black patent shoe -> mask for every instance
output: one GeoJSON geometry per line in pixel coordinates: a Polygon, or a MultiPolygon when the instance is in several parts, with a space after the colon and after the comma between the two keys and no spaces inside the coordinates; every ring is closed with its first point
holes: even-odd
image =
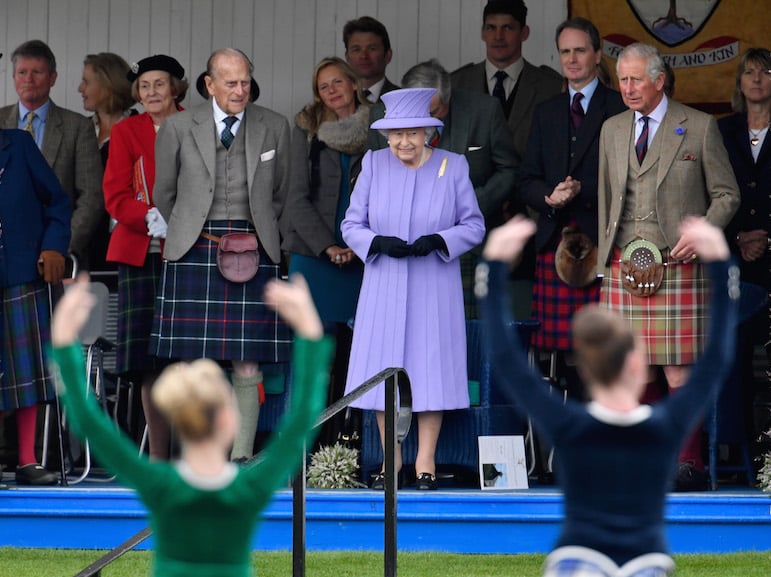
{"type": "Polygon", "coordinates": [[[691,462],[681,462],[678,466],[674,489],[675,492],[688,492],[707,491],[709,487],[709,475],[704,471],[697,469],[691,462]]]}
{"type": "Polygon", "coordinates": [[[17,467],[15,477],[17,485],[48,486],[57,484],[59,479],[58,475],[47,470],[37,463],[32,463],[21,467],[17,467]]]}
{"type": "MultiPolygon", "coordinates": [[[[384,491],[385,487],[385,481],[386,477],[385,472],[380,471],[377,475],[375,475],[372,479],[370,487],[374,490],[379,491],[384,491]]],[[[403,484],[403,476],[401,471],[397,473],[397,489],[401,489],[403,484]]]]}
{"type": "Polygon", "coordinates": [[[438,490],[438,481],[436,476],[432,474],[423,472],[417,475],[416,482],[416,490],[438,490]]]}

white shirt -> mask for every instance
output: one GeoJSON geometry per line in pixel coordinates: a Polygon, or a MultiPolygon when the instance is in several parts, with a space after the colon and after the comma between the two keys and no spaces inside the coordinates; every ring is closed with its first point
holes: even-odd
{"type": "Polygon", "coordinates": [[[213,105],[213,110],[214,118],[217,134],[221,135],[226,126],[223,120],[229,116],[235,116],[239,121],[234,123],[230,130],[233,134],[235,136],[242,123],[244,111],[234,115],[225,114],[218,105],[215,98],[211,98],[213,105]]]}
{"type": "MultiPolygon", "coordinates": [[[[660,103],[647,115],[648,119],[648,138],[647,142],[649,146],[662,122],[668,107],[668,98],[664,95],[660,103]]],[[[644,116],[636,110],[634,114],[635,120],[634,142],[636,142],[642,132],[643,123],[640,119],[644,116]]]]}
{"type": "Polygon", "coordinates": [[[498,68],[488,60],[485,60],[485,68],[488,90],[488,94],[492,95],[497,81],[495,75],[499,70],[503,70],[507,75],[503,82],[506,98],[508,99],[515,86],[524,67],[524,59],[520,58],[515,62],[503,69],[498,68]]]}

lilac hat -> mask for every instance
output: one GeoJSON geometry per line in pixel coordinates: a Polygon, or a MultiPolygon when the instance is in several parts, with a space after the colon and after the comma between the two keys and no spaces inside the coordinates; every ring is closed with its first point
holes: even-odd
{"type": "Polygon", "coordinates": [[[380,96],[386,106],[385,117],[372,123],[371,128],[377,130],[388,129],[435,127],[444,126],[442,121],[430,115],[430,101],[436,91],[434,88],[409,88],[390,91],[380,96]]]}

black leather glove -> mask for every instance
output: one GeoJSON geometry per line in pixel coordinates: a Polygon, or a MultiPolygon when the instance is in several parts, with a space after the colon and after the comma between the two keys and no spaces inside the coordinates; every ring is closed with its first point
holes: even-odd
{"type": "Polygon", "coordinates": [[[412,255],[417,256],[426,256],[434,251],[441,251],[448,253],[446,244],[443,238],[438,234],[420,236],[412,245],[412,255]]]}
{"type": "Polygon", "coordinates": [[[374,237],[369,251],[369,255],[381,253],[394,258],[403,258],[411,255],[411,246],[401,239],[397,237],[379,235],[374,237]]]}

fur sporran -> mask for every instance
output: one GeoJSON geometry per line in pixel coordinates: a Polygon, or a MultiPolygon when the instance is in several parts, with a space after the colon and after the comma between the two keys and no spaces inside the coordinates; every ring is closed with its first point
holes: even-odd
{"type": "Polygon", "coordinates": [[[588,236],[574,227],[567,226],[562,229],[562,237],[558,245],[555,256],[555,268],[560,279],[570,287],[584,287],[593,283],[596,278],[597,248],[588,236]]]}

